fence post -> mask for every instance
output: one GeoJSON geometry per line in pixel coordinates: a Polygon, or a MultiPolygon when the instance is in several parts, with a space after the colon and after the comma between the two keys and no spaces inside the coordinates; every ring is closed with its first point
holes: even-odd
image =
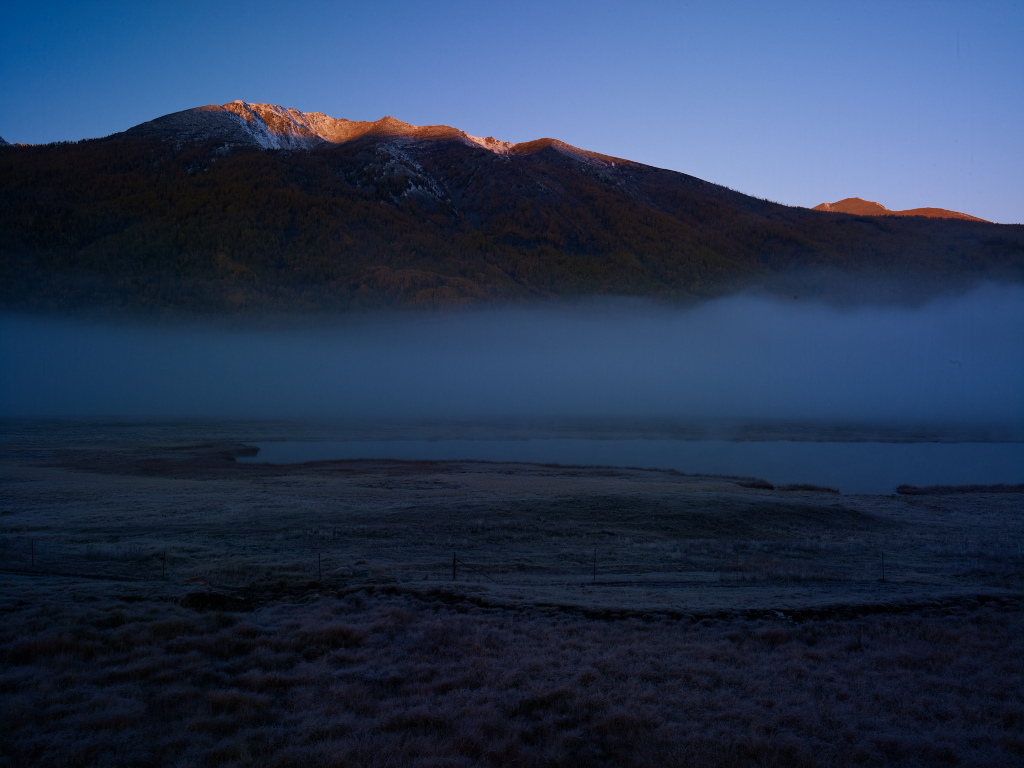
{"type": "Polygon", "coordinates": [[[31,568],[34,569],[34,539],[30,539],[31,561],[31,568]]]}
{"type": "Polygon", "coordinates": [[[457,553],[453,551],[452,572],[452,580],[455,581],[457,576],[457,556],[456,558],[457,553]]]}
{"type": "Polygon", "coordinates": [[[321,559],[321,555],[318,551],[318,582],[322,582],[322,576],[321,559]]]}
{"type": "Polygon", "coordinates": [[[162,555],[162,569],[161,578],[165,580],[166,568],[166,549],[164,549],[162,555]]]}
{"type": "Polygon", "coordinates": [[[593,583],[596,583],[596,568],[597,556],[597,552],[596,547],[594,551],[593,566],[593,583]]]}
{"type": "Polygon", "coordinates": [[[881,581],[885,582],[885,571],[884,554],[884,550],[881,554],[881,581]]]}

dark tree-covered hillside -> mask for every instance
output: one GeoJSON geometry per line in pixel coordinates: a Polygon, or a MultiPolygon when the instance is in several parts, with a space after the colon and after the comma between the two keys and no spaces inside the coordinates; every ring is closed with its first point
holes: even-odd
{"type": "Polygon", "coordinates": [[[122,134],[106,139],[33,147],[0,147],[0,299],[6,308],[61,309],[89,306],[220,311],[349,309],[397,305],[430,305],[595,294],[647,295],[671,299],[714,296],[751,286],[784,284],[790,275],[835,275],[899,281],[929,289],[987,279],[1024,281],[1024,227],[939,219],[861,217],[788,207],[753,198],[682,174],[627,162],[599,162],[539,141],[516,154],[501,155],[454,140],[421,141],[370,135],[343,144],[293,151],[172,142],[156,137],[122,134]]]}

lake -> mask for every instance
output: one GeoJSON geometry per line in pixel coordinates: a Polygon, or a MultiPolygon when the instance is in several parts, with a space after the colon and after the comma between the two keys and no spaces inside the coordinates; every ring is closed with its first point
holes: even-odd
{"type": "Polygon", "coordinates": [[[834,488],[843,493],[891,494],[901,485],[1024,484],[1024,442],[834,442],[781,440],[763,441],[650,439],[545,438],[541,439],[497,440],[476,439],[341,441],[280,441],[258,442],[259,454],[239,461],[276,464],[338,459],[473,460],[623,466],[672,469],[688,473],[760,477],[776,485],[805,483],[834,488]]]}

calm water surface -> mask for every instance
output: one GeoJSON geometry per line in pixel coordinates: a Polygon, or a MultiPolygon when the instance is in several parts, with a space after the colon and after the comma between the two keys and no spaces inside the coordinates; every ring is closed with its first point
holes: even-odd
{"type": "Polygon", "coordinates": [[[260,449],[258,456],[242,460],[255,463],[291,463],[335,459],[380,458],[417,460],[459,460],[463,459],[592,465],[610,465],[673,469],[689,473],[761,477],[776,485],[806,483],[836,488],[844,493],[890,494],[900,485],[1024,484],[1024,443],[916,443],[704,440],[548,438],[544,439],[491,440],[280,441],[255,443],[260,449]]]}

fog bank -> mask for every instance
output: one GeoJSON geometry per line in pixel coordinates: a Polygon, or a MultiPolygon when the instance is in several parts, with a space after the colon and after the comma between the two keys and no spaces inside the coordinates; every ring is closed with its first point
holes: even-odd
{"type": "Polygon", "coordinates": [[[436,313],[401,313],[341,317],[312,326],[279,330],[229,329],[211,324],[131,325],[24,316],[0,317],[0,415],[7,417],[66,416],[324,418],[549,418],[798,419],[839,421],[999,423],[1024,421],[1024,288],[990,286],[964,296],[943,299],[918,307],[839,308],[813,303],[738,296],[683,309],[622,300],[594,300],[574,305],[436,313]]]}

